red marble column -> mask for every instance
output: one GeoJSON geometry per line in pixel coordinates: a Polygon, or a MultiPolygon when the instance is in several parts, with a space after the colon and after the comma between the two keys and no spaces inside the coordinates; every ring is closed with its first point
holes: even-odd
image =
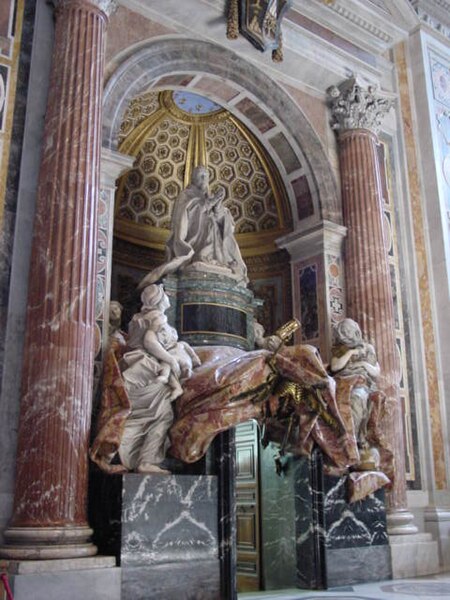
{"type": "Polygon", "coordinates": [[[396,344],[393,299],[387,251],[383,229],[383,200],[377,147],[379,143],[376,130],[382,118],[391,107],[391,102],[377,95],[373,89],[363,90],[353,79],[339,87],[328,90],[332,98],[332,111],[338,133],[343,215],[347,233],[345,244],[345,263],[347,315],[359,323],[364,336],[375,346],[381,369],[379,385],[387,397],[384,425],[385,433],[394,451],[394,484],[386,499],[390,515],[388,522],[391,526],[391,533],[415,533],[418,529],[410,523],[414,517],[407,510],[404,433],[398,386],[399,376],[399,362],[396,344]]]}
{"type": "Polygon", "coordinates": [[[11,558],[45,558],[89,556],[96,553],[96,547],[88,541],[92,532],[87,523],[86,505],[87,501],[88,449],[93,371],[95,285],[96,281],[97,213],[101,140],[100,136],[105,33],[111,0],[55,0],[55,40],[40,173],[30,271],[27,322],[17,460],[16,486],[13,519],[5,534],[7,544],[0,553],[11,558]]]}

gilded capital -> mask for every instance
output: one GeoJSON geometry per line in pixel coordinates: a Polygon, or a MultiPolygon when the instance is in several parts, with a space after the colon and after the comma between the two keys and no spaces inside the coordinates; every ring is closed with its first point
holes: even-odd
{"type": "Polygon", "coordinates": [[[56,10],[60,11],[73,6],[78,6],[88,8],[96,8],[103,12],[107,17],[114,13],[118,6],[117,1],[115,0],[51,0],[56,10]]]}
{"type": "Polygon", "coordinates": [[[351,129],[367,129],[375,133],[379,131],[382,121],[385,116],[394,105],[394,101],[378,92],[374,86],[368,86],[366,90],[358,83],[354,77],[337,86],[331,86],[327,91],[332,117],[331,125],[334,130],[339,131],[343,131],[351,129]]]}

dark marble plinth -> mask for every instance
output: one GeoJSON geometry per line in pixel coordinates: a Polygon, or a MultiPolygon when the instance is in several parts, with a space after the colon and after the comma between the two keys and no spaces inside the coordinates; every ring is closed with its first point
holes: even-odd
{"type": "Polygon", "coordinates": [[[390,546],[386,545],[377,546],[343,548],[337,549],[327,549],[326,553],[327,577],[327,583],[328,587],[335,587],[370,582],[387,580],[392,578],[390,546]]]}
{"type": "Polygon", "coordinates": [[[228,590],[225,596],[221,591],[221,571],[224,567],[224,548],[228,545],[221,539],[223,524],[220,518],[219,496],[220,477],[213,475],[107,475],[96,470],[92,475],[90,489],[91,496],[90,519],[95,531],[94,538],[101,554],[114,554],[120,562],[122,573],[122,599],[145,600],[171,600],[196,599],[213,600],[233,598],[232,590],[228,590]]]}
{"type": "Polygon", "coordinates": [[[122,568],[122,589],[121,600],[214,600],[221,599],[219,580],[219,570],[217,561],[203,560],[195,562],[133,567],[122,568]]]}
{"type": "Polygon", "coordinates": [[[170,323],[177,329],[179,337],[193,346],[216,345],[227,345],[248,350],[252,350],[254,346],[254,333],[253,322],[254,310],[259,303],[254,298],[253,292],[242,285],[238,285],[235,279],[225,276],[216,274],[199,272],[191,272],[187,274],[169,275],[163,281],[165,290],[170,299],[171,306],[167,312],[170,323]]]}
{"type": "Polygon", "coordinates": [[[297,584],[299,588],[314,589],[326,589],[325,544],[325,530],[323,504],[324,496],[323,492],[322,455],[318,450],[314,450],[310,459],[304,458],[297,459],[295,466],[294,482],[295,504],[295,522],[297,565],[297,584]]]}
{"type": "Polygon", "coordinates": [[[351,504],[347,500],[347,482],[345,477],[322,476],[320,456],[316,451],[311,460],[303,458],[297,462],[295,487],[296,497],[297,573],[298,586],[305,588],[316,589],[388,579],[392,576],[386,523],[384,500],[384,491],[380,490],[364,499],[351,504]]]}
{"type": "Polygon", "coordinates": [[[341,585],[352,584],[390,579],[392,575],[391,568],[390,551],[388,540],[384,499],[384,490],[379,490],[362,500],[349,504],[347,500],[347,484],[345,476],[341,478],[324,476],[324,510],[326,533],[325,539],[327,584],[331,587],[341,585]]]}
{"type": "Polygon", "coordinates": [[[220,566],[219,562],[217,478],[213,476],[169,476],[128,474],[123,477],[121,561],[122,571],[122,597],[135,600],[183,598],[197,597],[216,599],[220,588],[220,566]],[[211,590],[210,595],[204,595],[205,590],[211,590]]]}

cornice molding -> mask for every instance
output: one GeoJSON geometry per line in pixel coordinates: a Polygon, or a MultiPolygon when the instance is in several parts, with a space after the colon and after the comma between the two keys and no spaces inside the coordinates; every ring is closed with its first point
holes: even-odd
{"type": "MultiPolygon", "coordinates": [[[[335,0],[330,3],[319,2],[315,0],[294,0],[293,9],[310,18],[362,48],[378,55],[384,52],[407,37],[412,30],[418,25],[418,18],[408,0],[398,0],[385,2],[384,8],[375,3],[364,0],[335,0]]],[[[289,12],[285,18],[289,22],[289,12]]]]}
{"type": "Polygon", "coordinates": [[[389,35],[385,30],[378,27],[370,21],[366,19],[360,14],[350,10],[341,4],[330,5],[331,9],[351,23],[361,28],[371,35],[377,38],[382,42],[391,45],[394,43],[394,39],[393,35],[389,35]]]}
{"type": "Polygon", "coordinates": [[[421,22],[427,25],[439,33],[450,39],[450,0],[411,0],[411,3],[421,22]]]}

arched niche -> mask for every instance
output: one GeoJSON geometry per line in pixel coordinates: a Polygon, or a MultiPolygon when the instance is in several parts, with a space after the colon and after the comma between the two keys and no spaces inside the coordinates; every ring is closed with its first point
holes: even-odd
{"type": "MultiPolygon", "coordinates": [[[[290,256],[291,268],[288,259],[281,257],[282,264],[288,268],[288,286],[284,285],[286,278],[278,286],[289,299],[289,306],[284,306],[283,311],[302,319],[305,313],[315,312],[318,326],[305,338],[296,337],[317,345],[327,356],[331,338],[331,322],[338,317],[333,312],[334,295],[338,296],[339,312],[344,314],[344,294],[341,243],[346,230],[342,227],[341,204],[333,170],[318,135],[299,106],[279,84],[259,69],[233,52],[213,43],[170,34],[134,45],[117,56],[109,69],[110,74],[104,92],[103,153],[115,153],[119,147],[121,126],[132,101],[150,91],[177,90],[183,89],[210,99],[219,104],[245,125],[266,150],[282,178],[289,200],[292,218],[292,231],[281,239],[281,245],[290,256]],[[317,288],[317,302],[311,308],[308,298],[304,302],[300,291],[304,277],[312,273],[314,277],[313,285],[317,288]],[[330,268],[339,273],[330,280],[328,272],[330,268]]],[[[273,261],[269,258],[265,265],[258,255],[254,266],[261,278],[265,277],[268,264],[272,269],[273,261]]]]}
{"type": "Polygon", "coordinates": [[[150,89],[179,89],[183,87],[191,91],[210,98],[231,112],[255,134],[265,146],[279,169],[287,185],[294,219],[294,228],[306,229],[324,219],[338,224],[342,221],[339,194],[330,164],[317,134],[302,111],[289,95],[272,79],[253,65],[229,50],[210,42],[195,40],[181,36],[164,36],[138,45],[129,49],[122,54],[117,67],[108,80],[104,93],[103,148],[117,150],[120,129],[126,110],[133,99],[150,89]]]}
{"type": "MultiPolygon", "coordinates": [[[[135,46],[122,53],[105,87],[104,99],[103,147],[105,153],[119,151],[121,126],[132,101],[151,90],[157,91],[185,89],[213,100],[231,113],[247,127],[265,148],[279,171],[288,192],[293,219],[292,228],[294,236],[305,237],[305,243],[317,247],[322,256],[326,253],[317,234],[324,221],[338,226],[342,222],[340,200],[332,169],[318,136],[299,106],[276,82],[253,65],[232,52],[218,45],[181,36],[159,37],[135,46]]],[[[225,483],[221,498],[223,515],[234,503],[230,472],[222,467],[220,474],[225,483]]],[[[234,559],[231,555],[223,563],[223,580],[231,580],[232,563],[234,559]]],[[[226,446],[216,449],[218,456],[228,452],[227,439],[217,442],[226,446]]],[[[300,257],[287,246],[294,260],[300,257]]],[[[294,295],[294,301],[300,305],[299,299],[294,295]]]]}

